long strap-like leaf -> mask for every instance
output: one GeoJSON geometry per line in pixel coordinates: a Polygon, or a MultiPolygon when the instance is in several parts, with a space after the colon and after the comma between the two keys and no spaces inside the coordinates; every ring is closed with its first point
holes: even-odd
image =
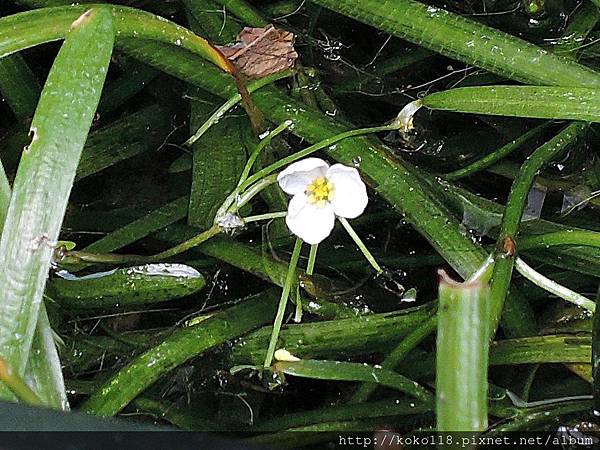
{"type": "Polygon", "coordinates": [[[81,152],[94,116],[112,53],[114,37],[111,13],[103,7],[86,12],[74,22],[46,81],[31,127],[31,143],[24,151],[15,179],[7,217],[0,242],[0,354],[20,375],[24,374],[35,330],[54,245],[57,240],[81,152]]]}
{"type": "Polygon", "coordinates": [[[531,84],[591,87],[600,86],[600,74],[570,59],[555,55],[548,51],[516,37],[437,7],[431,6],[412,0],[313,0],[313,2],[439,53],[511,79],[531,84]]]}

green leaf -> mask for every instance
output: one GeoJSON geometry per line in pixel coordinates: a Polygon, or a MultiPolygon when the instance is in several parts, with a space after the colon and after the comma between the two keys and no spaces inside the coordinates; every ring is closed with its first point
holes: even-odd
{"type": "Polygon", "coordinates": [[[138,305],[144,305],[163,302],[191,295],[203,289],[206,284],[205,278],[197,270],[182,264],[150,264],[139,266],[123,268],[100,273],[95,273],[81,277],[70,276],[66,277],[56,277],[49,281],[47,288],[47,294],[65,308],[73,309],[128,307],[138,305]]]}
{"type": "Polygon", "coordinates": [[[82,409],[89,413],[105,416],[113,415],[117,413],[161,376],[186,361],[214,347],[239,336],[271,320],[277,299],[276,291],[268,291],[247,299],[232,307],[216,314],[194,326],[177,330],[165,340],[136,358],[126,367],[118,372],[84,403],[82,409]]]}
{"type": "Polygon", "coordinates": [[[99,172],[118,163],[141,153],[158,149],[171,130],[171,124],[169,111],[158,105],[154,104],[129,114],[125,117],[97,130],[90,134],[82,153],[75,180],[80,180],[99,172]]]}
{"type": "Polygon", "coordinates": [[[395,0],[391,2],[382,2],[378,0],[313,0],[318,4],[384,31],[444,55],[487,70],[510,79],[532,84],[589,87],[600,86],[600,74],[568,58],[561,57],[537,46],[503,32],[437,7],[410,0],[395,0]]]}
{"type": "Polygon", "coordinates": [[[594,89],[574,87],[525,86],[484,86],[480,87],[469,87],[453,89],[428,95],[417,101],[430,109],[451,111],[467,113],[551,119],[567,119],[594,122],[600,122],[600,90],[594,89]]]}
{"type": "Polygon", "coordinates": [[[433,404],[433,395],[423,387],[411,380],[393,371],[360,363],[334,361],[312,360],[301,360],[296,362],[287,362],[279,361],[274,364],[274,369],[283,373],[300,377],[329,380],[371,382],[403,392],[427,404],[433,404]]]}
{"type": "MultiPolygon", "coordinates": [[[[240,177],[246,161],[246,150],[242,138],[242,134],[249,125],[246,117],[225,117],[193,145],[192,185],[191,191],[188,223],[201,229],[209,228],[212,224],[217,211],[230,192],[234,190],[240,177]]],[[[199,127],[207,115],[199,115],[196,111],[195,101],[192,105],[192,133],[199,127]]]]}
{"type": "Polygon", "coordinates": [[[24,122],[33,116],[34,111],[40,94],[40,87],[34,74],[20,55],[11,55],[8,57],[0,59],[0,92],[13,111],[15,116],[19,122],[24,122]]]}
{"type": "MultiPolygon", "coordinates": [[[[232,68],[228,60],[206,40],[196,35],[187,29],[163,18],[138,9],[118,6],[102,6],[112,13],[114,21],[114,28],[117,39],[128,37],[160,41],[174,46],[183,48],[212,62],[226,72],[231,72],[232,68]]],[[[0,57],[4,57],[18,51],[48,42],[59,40],[65,37],[72,22],[92,6],[89,5],[74,5],[65,7],[42,8],[12,15],[0,19],[0,35],[4,37],[0,42],[0,57]]]]}
{"type": "Polygon", "coordinates": [[[13,192],[0,244],[0,258],[3,262],[0,272],[0,283],[3,287],[0,297],[0,352],[20,376],[24,373],[37,321],[54,245],[57,240],[80,155],[95,113],[111,56],[113,43],[112,17],[106,9],[100,8],[85,13],[74,23],[58,55],[47,79],[31,126],[32,141],[23,154],[13,186],[13,192]]]}

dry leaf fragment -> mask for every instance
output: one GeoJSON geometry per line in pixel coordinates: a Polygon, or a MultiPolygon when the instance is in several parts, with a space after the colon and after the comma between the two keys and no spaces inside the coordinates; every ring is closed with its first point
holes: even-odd
{"type": "Polygon", "coordinates": [[[236,67],[243,75],[249,78],[259,78],[285,70],[293,66],[298,56],[294,48],[295,35],[291,32],[275,28],[272,24],[262,28],[245,27],[238,36],[238,42],[224,46],[216,46],[236,67]]]}

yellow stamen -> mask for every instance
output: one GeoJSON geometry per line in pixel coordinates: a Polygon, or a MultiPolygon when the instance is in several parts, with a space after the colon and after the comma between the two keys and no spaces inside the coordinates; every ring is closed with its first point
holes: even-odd
{"type": "Polygon", "coordinates": [[[317,207],[322,208],[329,202],[333,199],[334,191],[334,185],[327,178],[323,177],[319,177],[312,182],[307,188],[305,192],[307,196],[308,202],[312,204],[316,204],[317,207]]]}

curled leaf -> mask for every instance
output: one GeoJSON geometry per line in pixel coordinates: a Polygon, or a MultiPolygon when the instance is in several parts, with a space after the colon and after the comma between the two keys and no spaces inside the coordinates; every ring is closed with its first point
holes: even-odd
{"type": "Polygon", "coordinates": [[[238,36],[237,42],[223,46],[217,46],[224,56],[231,61],[241,74],[249,78],[261,78],[293,67],[298,55],[294,48],[295,35],[291,32],[275,28],[272,24],[266,27],[258,28],[245,27],[238,36]]]}

